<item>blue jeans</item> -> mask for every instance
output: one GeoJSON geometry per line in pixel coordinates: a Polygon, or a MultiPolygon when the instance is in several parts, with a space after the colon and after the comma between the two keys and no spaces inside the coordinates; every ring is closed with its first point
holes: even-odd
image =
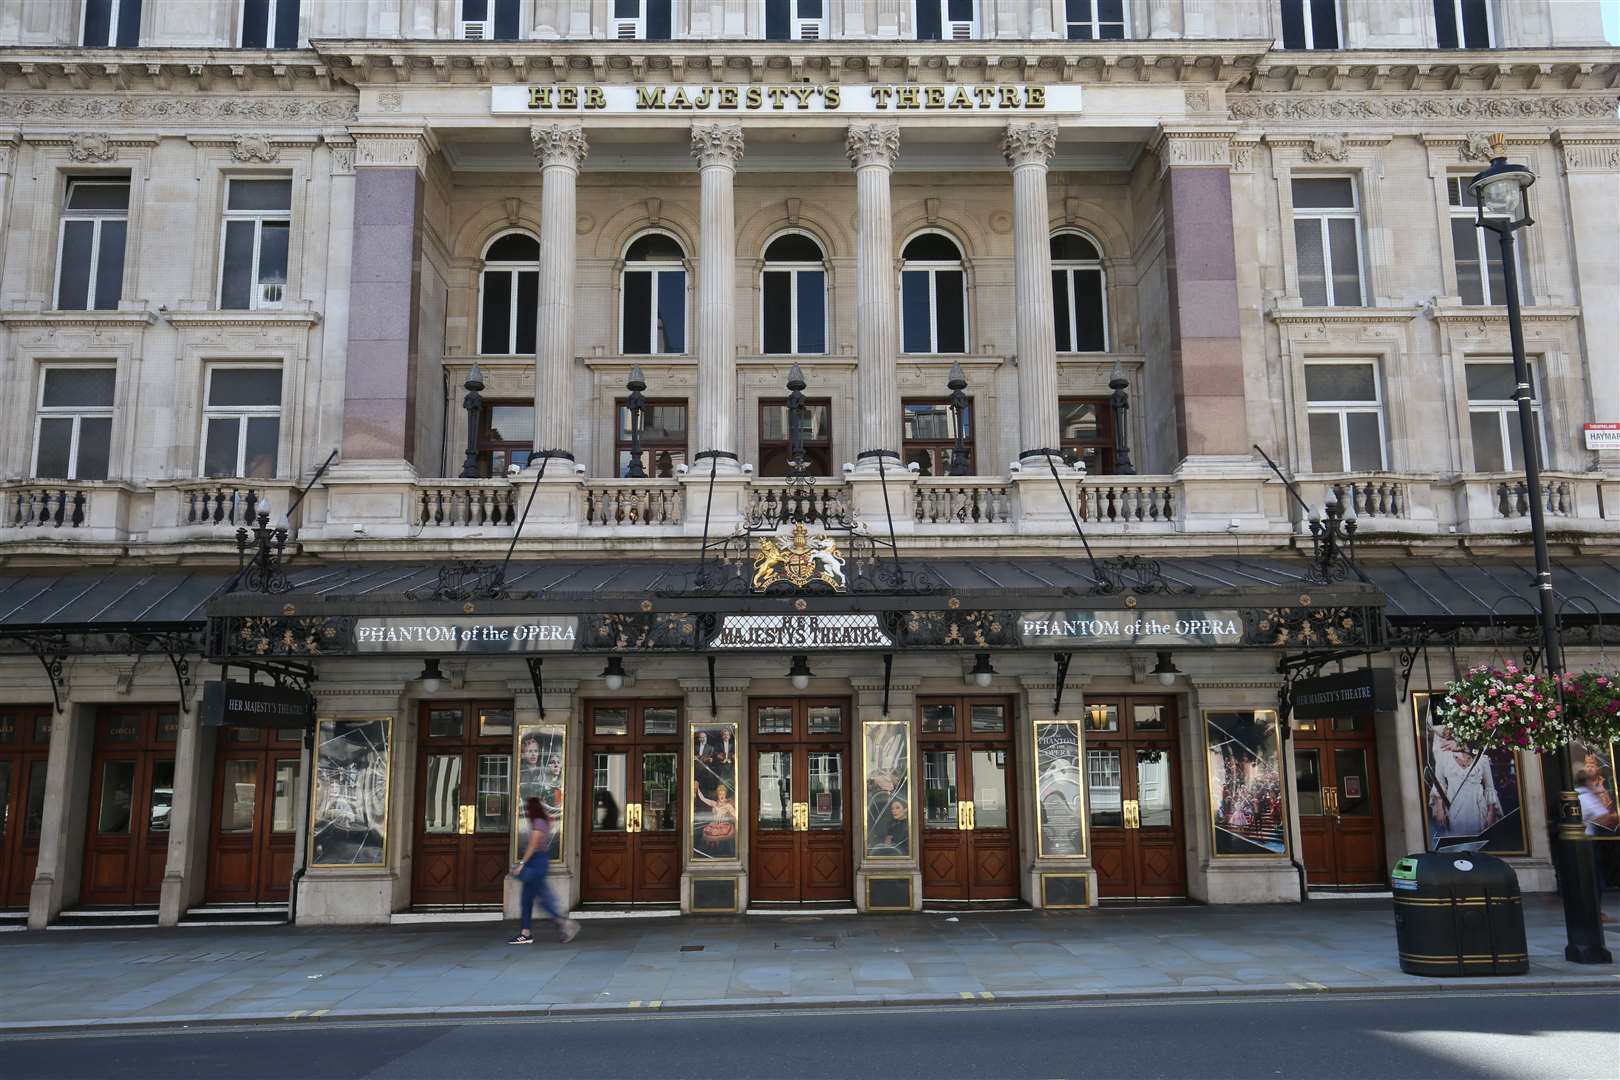
{"type": "Polygon", "coordinates": [[[563,917],[559,912],[547,882],[549,859],[547,852],[541,851],[529,859],[518,876],[522,884],[521,897],[521,929],[525,932],[530,931],[534,904],[538,901],[549,917],[560,923],[563,917]]]}

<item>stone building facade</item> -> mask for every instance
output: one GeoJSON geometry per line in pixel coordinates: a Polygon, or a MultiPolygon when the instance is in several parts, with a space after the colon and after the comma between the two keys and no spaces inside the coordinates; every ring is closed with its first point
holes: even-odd
{"type": "MultiPolygon", "coordinates": [[[[1113,897],[1293,901],[1307,888],[1376,885],[1399,855],[1468,829],[1433,810],[1446,748],[1416,704],[1461,666],[1523,652],[1528,528],[1500,257],[1476,227],[1466,180],[1489,162],[1493,134],[1538,177],[1517,263],[1573,665],[1600,664],[1620,539],[1620,448],[1585,426],[1620,421],[1619,52],[1603,43],[1597,3],[1518,0],[161,0],[0,4],[0,624],[0,791],[7,803],[0,902],[37,925],[109,910],[168,922],[254,906],[324,923],[516,903],[503,880],[530,787],[560,809],[558,873],[573,902],[731,910],[764,903],[902,907],[983,900],[1080,907],[1113,897]],[[805,633],[847,636],[725,647],[728,619],[800,617],[668,584],[731,536],[749,544],[846,521],[846,549],[885,540],[934,585],[873,591],[991,608],[1000,589],[1022,630],[1000,642],[948,636],[908,650],[844,587],[799,596],[805,633]],[[1263,612],[1281,596],[1306,625],[1343,578],[1311,583],[1311,518],[1258,448],[1312,508],[1337,500],[1356,520],[1355,550],[1380,627],[1346,641],[1197,630],[1096,636],[1038,629],[1031,612],[1263,612]],[[1372,717],[1276,722],[1281,660],[1312,660],[1395,672],[1399,699],[1372,717]],[[204,724],[203,684],[254,670],[313,692],[317,733],[204,724]],[[509,630],[531,616],[559,636],[486,653],[356,637],[366,620],[477,620],[509,630]],[[720,631],[683,649],[587,636],[623,603],[644,593],[643,613],[710,611],[720,631]],[[236,536],[261,510],[286,529],[285,581],[246,585],[236,536]],[[1162,559],[1158,569],[1101,593],[1052,584],[1071,566],[1162,559]],[[329,604],[341,644],[262,632],[329,604]],[[485,594],[444,584],[506,559],[510,566],[485,594]]],[[[1530,888],[1551,888],[1540,769],[1510,758],[1472,767],[1480,818],[1530,888]]]]}

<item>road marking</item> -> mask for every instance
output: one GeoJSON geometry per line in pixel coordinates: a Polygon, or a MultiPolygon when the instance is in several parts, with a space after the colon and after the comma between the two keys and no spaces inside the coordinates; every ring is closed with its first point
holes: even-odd
{"type": "Polygon", "coordinates": [[[307,1010],[297,1010],[287,1015],[288,1020],[296,1020],[303,1016],[307,1010]]]}
{"type": "Polygon", "coordinates": [[[654,999],[649,1001],[648,1008],[653,1009],[659,1009],[662,1005],[662,999],[654,999]]]}
{"type": "Polygon", "coordinates": [[[316,1010],[309,1014],[311,1019],[323,1016],[330,1012],[330,1009],[322,1009],[316,1010]]]}
{"type": "Polygon", "coordinates": [[[978,995],[979,998],[985,1000],[994,1000],[994,996],[992,992],[986,991],[981,991],[978,995]]]}
{"type": "Polygon", "coordinates": [[[640,1009],[642,1002],[638,999],[630,1000],[627,1007],[631,1009],[640,1009]]]}
{"type": "Polygon", "coordinates": [[[975,997],[973,993],[968,991],[960,991],[959,994],[960,998],[967,1000],[971,1000],[975,997]]]}

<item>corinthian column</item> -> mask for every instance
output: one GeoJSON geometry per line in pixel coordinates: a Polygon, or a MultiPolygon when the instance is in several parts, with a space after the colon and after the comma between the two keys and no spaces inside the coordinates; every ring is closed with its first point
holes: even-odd
{"type": "Polygon", "coordinates": [[[890,181],[899,150],[899,127],[892,123],[858,123],[848,127],[846,150],[856,174],[857,198],[857,265],[856,280],[858,429],[862,434],[856,465],[861,470],[877,470],[879,456],[891,458],[898,466],[901,422],[897,370],[898,340],[890,181]]]}
{"type": "Polygon", "coordinates": [[[550,124],[530,127],[532,149],[541,168],[542,188],[535,378],[535,461],[546,455],[573,459],[573,431],[574,291],[576,256],[576,187],[578,173],[589,149],[581,124],[550,124]]]}
{"type": "Polygon", "coordinates": [[[1008,125],[1001,148],[1012,171],[1015,278],[1015,319],[1019,393],[1021,458],[1060,445],[1054,316],[1049,239],[1047,191],[1048,163],[1056,148],[1057,126],[1051,123],[1019,122],[1008,125]]]}
{"type": "Polygon", "coordinates": [[[699,451],[694,460],[701,474],[737,472],[735,409],[736,365],[733,308],[735,301],[735,228],[734,183],[736,168],[744,153],[742,127],[735,123],[697,123],[691,127],[691,154],[699,162],[701,195],[695,330],[698,371],[697,435],[699,451]]]}

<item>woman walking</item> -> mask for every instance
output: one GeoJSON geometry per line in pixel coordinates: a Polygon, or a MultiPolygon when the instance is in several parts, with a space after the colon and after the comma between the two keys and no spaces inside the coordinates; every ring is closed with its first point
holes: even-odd
{"type": "Polygon", "coordinates": [[[579,926],[577,922],[562,915],[559,911],[548,884],[551,820],[544,805],[539,797],[529,797],[524,805],[528,824],[528,835],[523,856],[514,867],[512,875],[522,883],[521,898],[521,924],[519,934],[509,940],[509,944],[521,945],[533,943],[531,924],[534,905],[538,901],[557,926],[559,942],[568,943],[578,934],[579,926]]]}

